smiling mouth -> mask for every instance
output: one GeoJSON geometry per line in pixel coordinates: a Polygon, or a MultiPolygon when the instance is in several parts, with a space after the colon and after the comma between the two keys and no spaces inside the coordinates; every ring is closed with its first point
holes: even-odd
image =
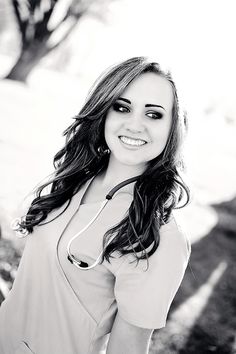
{"type": "Polygon", "coordinates": [[[136,139],[125,136],[119,136],[119,138],[123,143],[128,145],[131,146],[142,146],[148,143],[144,140],[140,139],[136,139]]]}

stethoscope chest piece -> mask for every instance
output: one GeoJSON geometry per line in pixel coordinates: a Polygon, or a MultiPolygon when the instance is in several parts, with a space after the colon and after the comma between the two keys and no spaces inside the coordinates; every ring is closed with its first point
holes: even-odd
{"type": "Polygon", "coordinates": [[[80,265],[78,266],[86,269],[89,267],[88,264],[88,263],[82,261],[77,259],[75,263],[74,259],[75,261],[75,257],[73,255],[69,255],[68,253],[67,259],[74,265],[80,265]]]}

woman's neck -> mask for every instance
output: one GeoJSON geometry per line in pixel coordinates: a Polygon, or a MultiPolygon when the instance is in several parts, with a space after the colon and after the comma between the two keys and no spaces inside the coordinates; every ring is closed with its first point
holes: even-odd
{"type": "Polygon", "coordinates": [[[99,175],[101,185],[105,188],[112,188],[116,185],[128,179],[139,175],[143,173],[144,169],[144,167],[143,166],[131,165],[125,165],[114,159],[114,158],[110,157],[107,169],[102,173],[99,175]]]}

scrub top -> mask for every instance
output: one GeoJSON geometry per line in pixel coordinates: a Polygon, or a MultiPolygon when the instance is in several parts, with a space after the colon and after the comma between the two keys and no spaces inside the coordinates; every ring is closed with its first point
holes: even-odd
{"type": "MultiPolygon", "coordinates": [[[[73,198],[69,206],[62,215],[47,224],[35,227],[33,233],[29,235],[12,289],[0,309],[0,354],[24,354],[28,353],[43,354],[96,354],[104,352],[117,311],[124,320],[135,326],[152,329],[164,327],[170,305],[181,283],[190,256],[190,247],[186,238],[178,228],[174,219],[160,228],[160,243],[158,249],[149,259],[148,269],[146,260],[141,260],[137,265],[132,254],[120,257],[115,252],[109,262],[105,261],[90,270],[81,270],[68,261],[66,248],[70,239],[89,222],[99,209],[100,203],[81,204],[82,198],[91,181],[90,179],[73,198]]],[[[132,201],[132,195],[121,190],[117,192],[98,217],[94,223],[71,244],[71,254],[90,265],[96,260],[102,249],[102,243],[105,232],[124,218],[132,201]]],[[[51,220],[65,208],[64,206],[50,213],[47,221],[51,220]]]]}

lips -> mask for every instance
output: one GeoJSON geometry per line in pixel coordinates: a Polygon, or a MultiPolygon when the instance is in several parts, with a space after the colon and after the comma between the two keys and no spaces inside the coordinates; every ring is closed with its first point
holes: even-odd
{"type": "Polygon", "coordinates": [[[142,146],[148,143],[146,142],[148,141],[146,141],[142,139],[137,139],[126,136],[119,136],[119,139],[125,144],[131,146],[138,146],[136,147],[142,146]]]}

